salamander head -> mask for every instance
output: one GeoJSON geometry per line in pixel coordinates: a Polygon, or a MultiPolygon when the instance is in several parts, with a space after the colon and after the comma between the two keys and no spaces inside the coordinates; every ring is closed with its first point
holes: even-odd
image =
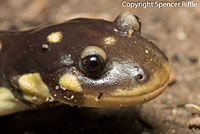
{"type": "Polygon", "coordinates": [[[41,74],[42,78],[49,88],[52,96],[58,101],[62,103],[90,107],[109,107],[135,105],[141,103],[143,103],[152,99],[159,95],[167,86],[169,75],[169,64],[166,56],[150,41],[144,38],[140,35],[141,23],[139,18],[127,12],[120,14],[113,22],[110,22],[101,20],[79,19],[71,20],[56,27],[56,32],[54,27],[48,29],[50,34],[47,38],[49,42],[50,51],[46,51],[41,60],[41,65],[44,69],[41,74]],[[49,57],[47,62],[45,57],[49,57]],[[60,40],[57,42],[54,40],[60,40]]]}

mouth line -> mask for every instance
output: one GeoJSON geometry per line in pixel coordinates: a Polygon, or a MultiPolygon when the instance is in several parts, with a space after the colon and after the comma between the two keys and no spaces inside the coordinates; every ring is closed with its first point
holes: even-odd
{"type": "Polygon", "coordinates": [[[149,92],[140,95],[124,96],[101,96],[101,99],[97,99],[96,100],[97,96],[88,94],[83,96],[86,98],[84,106],[89,107],[95,107],[99,108],[104,107],[116,107],[129,106],[133,106],[135,105],[144,103],[149,101],[155,98],[161,94],[166,88],[168,84],[168,80],[167,82],[158,88],[149,92]]]}

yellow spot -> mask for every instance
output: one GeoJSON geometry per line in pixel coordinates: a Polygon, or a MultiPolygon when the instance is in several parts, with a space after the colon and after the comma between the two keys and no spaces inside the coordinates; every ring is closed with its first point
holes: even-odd
{"type": "Polygon", "coordinates": [[[61,42],[63,36],[61,32],[60,31],[58,32],[53,32],[47,36],[47,38],[48,42],[52,43],[56,43],[61,42]]]}
{"type": "Polygon", "coordinates": [[[30,109],[28,108],[30,107],[24,104],[14,97],[14,96],[10,90],[6,88],[2,87],[0,87],[0,116],[5,115],[6,115],[17,112],[26,110],[30,109]]]}
{"type": "Polygon", "coordinates": [[[104,38],[104,41],[106,45],[111,45],[115,44],[116,40],[114,37],[108,37],[104,38]]]}
{"type": "Polygon", "coordinates": [[[20,89],[23,91],[24,95],[24,99],[26,99],[26,100],[36,104],[41,104],[46,102],[46,98],[49,97],[51,97],[51,95],[50,95],[48,87],[45,85],[41,78],[39,73],[29,73],[31,74],[26,74],[20,77],[18,81],[20,89]],[[38,99],[35,99],[36,98],[38,99]]]}
{"type": "Polygon", "coordinates": [[[0,52],[2,48],[2,42],[0,40],[0,52]]]}
{"type": "Polygon", "coordinates": [[[71,74],[66,74],[64,75],[60,78],[59,83],[60,87],[64,90],[67,90],[65,89],[70,90],[76,92],[81,92],[82,90],[82,89],[78,80],[77,77],[71,74]]]}

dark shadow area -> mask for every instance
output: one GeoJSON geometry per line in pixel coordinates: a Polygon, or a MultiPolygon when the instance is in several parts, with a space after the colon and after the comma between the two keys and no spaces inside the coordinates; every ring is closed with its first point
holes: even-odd
{"type": "Polygon", "coordinates": [[[145,126],[148,130],[151,126],[146,125],[139,116],[139,112],[137,109],[133,108],[110,109],[104,110],[106,109],[101,109],[81,108],[66,106],[61,106],[48,109],[43,109],[32,111],[24,112],[3,117],[0,118],[0,128],[1,132],[5,133],[34,134],[46,133],[50,134],[61,133],[76,134],[80,133],[82,134],[93,133],[97,134],[108,133],[117,133],[130,134],[134,133],[135,134],[140,133],[144,130],[145,126]]]}

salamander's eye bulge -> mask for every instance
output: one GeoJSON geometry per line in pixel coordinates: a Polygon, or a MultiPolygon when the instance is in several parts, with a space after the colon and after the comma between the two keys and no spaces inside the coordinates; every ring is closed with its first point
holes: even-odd
{"type": "Polygon", "coordinates": [[[103,71],[106,64],[106,58],[107,58],[106,54],[103,49],[100,48],[95,46],[90,46],[86,48],[85,48],[81,54],[81,58],[79,62],[79,67],[81,71],[85,74],[89,76],[97,76],[103,71]]]}

